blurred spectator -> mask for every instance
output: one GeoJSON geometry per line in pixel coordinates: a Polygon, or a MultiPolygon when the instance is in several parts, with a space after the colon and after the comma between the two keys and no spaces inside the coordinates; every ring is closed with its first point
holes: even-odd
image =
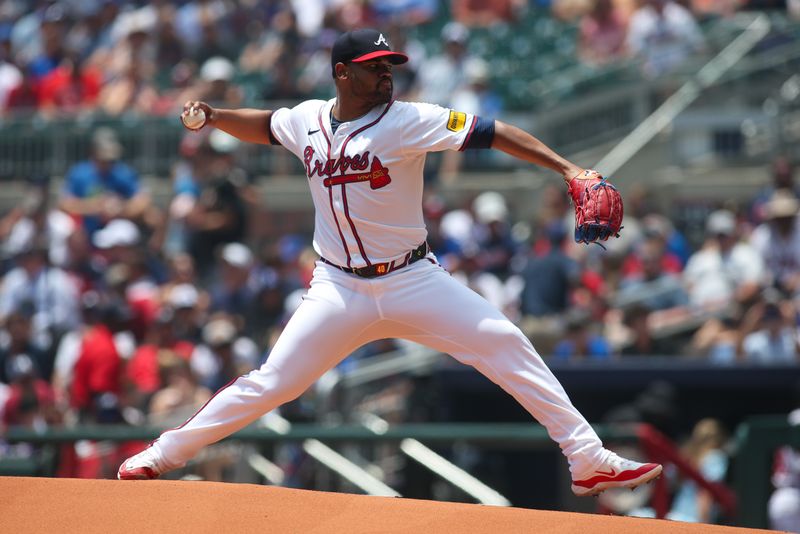
{"type": "Polygon", "coordinates": [[[697,307],[727,307],[734,303],[746,303],[753,299],[758,293],[763,284],[766,273],[762,260],[757,251],[750,245],[739,240],[736,219],[732,212],[725,210],[719,210],[712,213],[706,221],[706,232],[708,239],[701,249],[694,253],[689,260],[684,271],[684,281],[687,286],[690,304],[697,307]]]}
{"type": "Polygon", "coordinates": [[[172,427],[180,424],[185,421],[200,409],[212,395],[211,390],[198,384],[197,380],[191,369],[189,361],[173,352],[169,352],[159,356],[158,367],[160,382],[163,386],[152,396],[148,411],[148,419],[150,423],[163,427],[172,427]]]}
{"type": "Polygon", "coordinates": [[[238,146],[238,141],[221,131],[215,130],[200,148],[207,162],[202,171],[195,179],[200,189],[200,194],[185,219],[188,242],[188,250],[194,259],[196,268],[201,280],[205,280],[210,274],[218,247],[227,243],[243,241],[247,230],[248,212],[244,197],[246,193],[247,177],[244,171],[235,166],[234,152],[238,146]]]}
{"type": "Polygon", "coordinates": [[[578,55],[582,62],[588,65],[603,65],[623,58],[626,52],[625,45],[627,30],[627,22],[622,14],[615,6],[613,0],[594,0],[591,11],[583,16],[580,22],[578,42],[578,55]]]}
{"type": "Polygon", "coordinates": [[[82,219],[85,229],[91,235],[105,223],[114,218],[121,217],[134,220],[142,219],[151,204],[150,194],[140,188],[138,174],[128,165],[120,160],[122,153],[122,147],[112,129],[99,128],[93,133],[90,159],[73,165],[66,175],[59,206],[69,214],[82,219]]]}
{"type": "Polygon", "coordinates": [[[543,230],[549,247],[539,252],[532,250],[520,274],[524,283],[520,297],[520,312],[522,316],[521,328],[529,338],[535,341],[538,350],[543,354],[549,354],[563,333],[564,315],[568,309],[571,291],[579,281],[580,273],[580,265],[566,254],[563,249],[566,234],[559,220],[551,223],[543,230]]]}
{"type": "Polygon", "coordinates": [[[519,12],[527,7],[526,2],[522,0],[451,0],[451,8],[453,19],[467,26],[475,27],[490,26],[501,23],[510,23],[516,19],[519,12]]]}
{"type": "Polygon", "coordinates": [[[12,113],[19,113],[28,114],[36,111],[40,101],[37,81],[29,72],[24,72],[20,83],[11,89],[7,96],[5,111],[12,113]]]}
{"type": "Polygon", "coordinates": [[[67,19],[64,6],[55,2],[44,10],[41,18],[40,31],[42,46],[40,52],[31,59],[27,66],[30,73],[37,79],[41,79],[53,70],[64,60],[66,53],[64,46],[64,39],[67,19]]]}
{"type": "Polygon", "coordinates": [[[149,80],[154,75],[157,58],[157,50],[156,41],[153,33],[157,19],[155,12],[146,8],[124,10],[118,15],[113,26],[110,37],[113,41],[111,46],[97,49],[89,61],[102,69],[107,79],[112,80],[126,76],[134,63],[142,78],[149,80]]]}
{"type": "Polygon", "coordinates": [[[639,303],[650,310],[663,310],[688,305],[688,298],[682,284],[679,272],[666,268],[669,263],[665,258],[667,254],[664,241],[660,237],[654,236],[644,241],[640,246],[636,257],[640,262],[641,272],[633,273],[621,281],[620,287],[616,299],[615,306],[622,307],[635,303],[639,303]]]}
{"type": "Polygon", "coordinates": [[[3,330],[0,333],[0,382],[8,384],[12,383],[14,370],[20,365],[17,360],[21,358],[27,360],[24,364],[32,366],[36,377],[44,380],[49,381],[53,370],[53,363],[52,352],[36,344],[31,336],[31,318],[26,314],[27,310],[18,310],[13,312],[6,318],[3,330]]]}
{"type": "Polygon", "coordinates": [[[50,200],[50,181],[48,176],[37,176],[28,181],[22,204],[15,206],[0,220],[0,236],[4,238],[3,248],[7,255],[12,255],[16,252],[23,249],[36,239],[44,240],[48,249],[48,259],[52,265],[65,268],[70,260],[68,241],[77,228],[73,219],[63,212],[52,207],[50,200]]]}
{"type": "MultiPolygon", "coordinates": [[[[493,90],[489,74],[489,64],[482,59],[476,58],[466,65],[465,84],[457,89],[451,100],[451,107],[457,110],[490,119],[498,117],[502,110],[502,102],[497,93],[493,90]]],[[[465,151],[447,151],[441,154],[443,160],[440,170],[442,183],[452,182],[462,167],[473,168],[484,166],[494,157],[493,152],[486,150],[469,150],[465,151]]]]}
{"type": "Polygon", "coordinates": [[[105,307],[96,319],[101,319],[88,325],[83,337],[73,371],[71,387],[70,404],[78,413],[83,423],[113,423],[122,421],[121,402],[122,385],[121,383],[123,364],[115,344],[112,330],[102,319],[107,319],[112,303],[104,302],[97,305],[105,307]]]}
{"type": "Polygon", "coordinates": [[[203,63],[199,71],[199,82],[186,93],[190,100],[200,100],[221,106],[230,107],[235,107],[241,104],[243,95],[239,86],[233,83],[235,68],[231,61],[223,57],[217,56],[210,58],[203,63]]]}
{"type": "Polygon", "coordinates": [[[657,77],[672,71],[693,55],[704,50],[704,41],[698,25],[690,12],[679,4],[670,0],[645,0],[641,7],[632,16],[628,26],[627,47],[632,55],[642,61],[643,72],[648,76],[657,77]]]}
{"type": "Polygon", "coordinates": [[[192,283],[181,283],[172,286],[167,294],[166,303],[172,311],[174,315],[171,322],[171,331],[176,339],[194,344],[200,343],[201,338],[201,318],[203,313],[208,306],[208,296],[204,293],[202,294],[203,302],[201,302],[201,294],[192,283]]]}
{"type": "Polygon", "coordinates": [[[202,45],[203,33],[197,30],[207,24],[217,22],[224,24],[225,19],[229,12],[231,6],[227,3],[219,0],[190,0],[182,5],[176,12],[175,24],[178,34],[183,42],[193,51],[197,49],[202,45]]]}
{"type": "MultiPolygon", "coordinates": [[[[682,447],[682,455],[705,480],[712,483],[723,483],[727,474],[729,462],[727,447],[727,433],[719,420],[707,418],[696,423],[688,440],[682,447]]],[[[692,479],[682,479],[679,483],[666,518],[675,521],[713,524],[719,521],[719,512],[710,493],[700,488],[692,479]]],[[[655,517],[654,510],[646,508],[635,510],[631,515],[642,517],[655,517]]]]}
{"type": "Polygon", "coordinates": [[[146,412],[152,396],[165,385],[161,382],[161,362],[178,358],[183,359],[188,363],[194,348],[193,344],[178,338],[174,330],[174,311],[169,308],[163,308],[152,323],[142,344],[139,346],[125,369],[126,377],[131,387],[129,392],[128,403],[146,412]]]}
{"type": "Polygon", "coordinates": [[[11,54],[10,31],[4,28],[0,28],[0,114],[6,110],[10,93],[22,83],[23,77],[22,73],[18,67],[11,59],[11,54]]]}
{"type": "Polygon", "coordinates": [[[688,350],[693,355],[707,358],[714,364],[734,364],[738,359],[741,346],[741,334],[742,312],[740,308],[736,307],[725,316],[719,319],[714,318],[707,321],[698,329],[692,337],[688,350]]]}
{"type": "MultiPolygon", "coordinates": [[[[435,0],[390,0],[381,2],[374,2],[373,8],[377,17],[381,20],[385,20],[391,23],[400,23],[409,27],[430,22],[439,8],[439,3],[435,0]]],[[[395,41],[391,41],[393,50],[397,50],[395,41]]]]}
{"type": "Polygon", "coordinates": [[[178,35],[175,25],[175,7],[172,5],[165,5],[159,8],[157,26],[155,31],[156,55],[156,65],[158,73],[163,73],[168,71],[186,59],[188,55],[187,50],[183,42],[178,35]]]}
{"type": "Polygon", "coordinates": [[[36,366],[28,356],[24,354],[14,360],[9,369],[9,388],[2,412],[2,424],[6,426],[22,426],[44,431],[46,427],[61,422],[61,417],[56,407],[53,390],[49,383],[37,374],[36,366]]]}
{"type": "Polygon", "coordinates": [[[773,285],[790,294],[796,293],[800,288],[800,220],[797,215],[800,208],[800,203],[792,191],[785,189],[780,189],[775,191],[769,201],[763,205],[763,211],[765,222],[755,229],[750,237],[751,244],[760,254],[772,278],[773,285]]]}
{"type": "Polygon", "coordinates": [[[790,300],[782,302],[769,298],[752,306],[745,315],[742,326],[742,356],[745,361],[763,364],[793,364],[799,362],[798,353],[798,334],[796,324],[796,314],[790,300]]]}
{"type": "MultiPolygon", "coordinates": [[[[729,459],[726,451],[727,439],[727,433],[719,420],[707,418],[696,423],[689,439],[682,449],[683,455],[698,472],[708,481],[714,483],[720,483],[724,482],[728,469],[729,459]]],[[[719,512],[713,502],[712,496],[705,490],[698,488],[695,482],[687,479],[682,481],[674,497],[670,511],[666,517],[671,520],[688,522],[715,523],[719,521],[719,512]]]]}
{"type": "Polygon", "coordinates": [[[130,312],[124,301],[116,300],[103,293],[92,290],[83,294],[80,300],[82,325],[78,328],[72,330],[62,337],[57,349],[52,380],[58,403],[66,409],[71,403],[71,393],[76,364],[81,354],[84,339],[93,326],[99,322],[107,323],[113,333],[113,342],[118,355],[125,359],[130,358],[135,350],[135,341],[131,332],[127,330],[130,317],[130,312]]]}
{"type": "Polygon", "coordinates": [[[445,204],[443,199],[437,195],[431,195],[425,201],[423,205],[426,227],[428,231],[427,241],[431,249],[436,256],[439,263],[448,271],[452,272],[458,268],[459,263],[462,252],[458,241],[442,231],[442,221],[445,214],[445,204]]]}
{"type": "Polygon", "coordinates": [[[466,85],[467,66],[476,59],[468,53],[469,30],[463,24],[452,22],[444,26],[441,32],[441,37],[443,49],[442,53],[429,58],[420,65],[418,80],[419,94],[419,100],[451,108],[452,97],[458,90],[466,85]]]}
{"type": "Polygon", "coordinates": [[[553,222],[542,230],[549,246],[546,250],[534,251],[529,256],[526,264],[521,273],[525,283],[521,297],[521,312],[527,316],[542,317],[561,314],[567,310],[570,303],[569,299],[571,290],[579,281],[581,267],[577,262],[564,253],[563,248],[566,236],[563,226],[558,222],[553,222]]]}
{"type": "MultiPolygon", "coordinates": [[[[326,99],[333,96],[330,82],[331,78],[331,70],[330,61],[333,44],[338,34],[332,30],[324,30],[318,37],[313,51],[299,73],[297,83],[300,93],[309,97],[326,99]]],[[[394,97],[396,98],[408,91],[409,85],[405,76],[406,68],[393,70],[394,97]]],[[[393,42],[393,50],[398,50],[397,45],[393,42]]]]}
{"type": "Polygon", "coordinates": [[[42,20],[45,10],[53,3],[49,0],[34,0],[29,7],[28,11],[19,13],[20,17],[14,22],[10,37],[12,47],[13,57],[16,63],[21,67],[26,67],[36,57],[42,53],[43,47],[41,31],[42,20]]]}
{"type": "MultiPolygon", "coordinates": [[[[271,23],[258,37],[246,45],[240,56],[239,63],[244,73],[257,72],[269,72],[278,62],[280,58],[295,54],[300,48],[302,40],[297,23],[297,18],[291,10],[285,7],[273,16],[271,23]]],[[[318,45],[324,48],[332,46],[329,42],[330,37],[324,29],[318,36],[318,45]]],[[[330,76],[330,54],[327,58],[328,69],[325,70],[330,76]]]]}
{"type": "Polygon", "coordinates": [[[39,87],[40,106],[42,113],[49,117],[63,114],[74,115],[85,112],[93,112],[99,95],[102,82],[102,73],[97,69],[84,63],[77,54],[67,54],[58,66],[42,78],[39,87]]]}
{"type": "MultiPolygon", "coordinates": [[[[776,530],[796,533],[800,532],[800,448],[788,445],[779,448],[776,452],[772,479],[772,483],[775,489],[772,493],[768,502],[768,515],[770,528],[776,530]]],[[[800,424],[800,409],[794,409],[788,416],[788,422],[795,430],[800,424]]]]}
{"type": "Polygon", "coordinates": [[[786,156],[779,156],[772,163],[770,168],[771,182],[758,192],[751,206],[750,215],[753,223],[757,225],[765,220],[765,206],[770,201],[777,190],[788,190],[792,192],[796,198],[800,198],[800,187],[794,182],[794,168],[790,159],[786,156]]]}
{"type": "Polygon", "coordinates": [[[159,96],[156,88],[146,70],[140,58],[131,58],[122,74],[105,84],[99,96],[98,103],[101,110],[111,116],[128,114],[138,114],[145,115],[153,113],[159,100],[159,96]]]}
{"type": "Polygon", "coordinates": [[[407,54],[409,60],[399,68],[393,70],[394,99],[412,101],[416,98],[414,94],[417,83],[420,66],[424,61],[427,53],[423,44],[418,40],[410,37],[407,26],[399,24],[391,24],[387,30],[387,36],[392,50],[407,54]]]}
{"type": "Polygon", "coordinates": [[[213,391],[218,390],[237,377],[253,369],[259,361],[258,349],[249,338],[239,336],[237,327],[232,319],[223,314],[212,317],[203,328],[202,335],[203,342],[196,347],[191,356],[191,367],[202,385],[213,391]]]}
{"type": "Polygon", "coordinates": [[[564,337],[554,346],[553,355],[560,359],[568,359],[573,361],[579,359],[603,360],[612,357],[612,349],[609,342],[597,330],[599,323],[593,320],[590,314],[585,311],[577,310],[567,315],[564,337]]]}
{"type": "Polygon", "coordinates": [[[14,259],[16,267],[7,273],[0,288],[0,321],[4,321],[14,311],[29,309],[32,316],[32,334],[35,341],[39,346],[48,347],[57,341],[59,337],[79,324],[79,317],[77,311],[77,288],[75,283],[64,270],[49,264],[47,256],[48,252],[46,244],[36,238],[15,251],[14,259]]]}
{"type": "Polygon", "coordinates": [[[677,265],[673,267],[669,267],[667,270],[676,269],[676,272],[683,269],[692,252],[692,248],[686,237],[676,227],[670,219],[658,213],[648,213],[642,217],[643,236],[656,236],[664,240],[667,253],[667,258],[674,258],[669,260],[671,263],[674,259],[678,261],[677,265]]]}
{"type": "Polygon", "coordinates": [[[509,211],[504,197],[497,192],[487,191],[477,196],[473,202],[472,207],[476,220],[478,224],[474,227],[478,248],[474,258],[477,263],[478,269],[495,275],[501,280],[505,280],[509,275],[510,261],[518,249],[518,245],[511,234],[509,223],[509,211]]]}
{"type": "Polygon", "coordinates": [[[259,290],[252,275],[255,266],[253,254],[248,247],[240,243],[230,243],[221,248],[217,271],[214,277],[214,282],[210,290],[212,312],[219,311],[244,318],[249,316],[259,290]]]}
{"type": "Polygon", "coordinates": [[[75,21],[67,31],[65,38],[66,47],[77,55],[79,61],[87,60],[99,47],[109,47],[111,42],[109,34],[119,9],[117,3],[113,0],[91,0],[87,2],[81,2],[81,9],[75,21]]]}
{"type": "Polygon", "coordinates": [[[627,337],[619,354],[626,356],[668,355],[674,353],[673,347],[667,339],[655,337],[651,323],[651,319],[653,311],[641,303],[636,303],[622,310],[624,326],[627,330],[627,337]]]}

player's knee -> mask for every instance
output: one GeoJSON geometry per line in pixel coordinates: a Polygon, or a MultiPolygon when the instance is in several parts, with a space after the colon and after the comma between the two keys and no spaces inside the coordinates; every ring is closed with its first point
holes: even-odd
{"type": "Polygon", "coordinates": [[[306,380],[301,377],[266,364],[259,369],[249,374],[245,378],[249,379],[251,386],[257,389],[259,395],[263,401],[268,404],[282,404],[291,401],[298,397],[304,392],[308,385],[306,380]]]}
{"type": "Polygon", "coordinates": [[[502,321],[494,321],[481,327],[479,331],[484,342],[495,348],[522,343],[524,343],[527,339],[517,326],[515,326],[511,321],[506,320],[502,321]]]}

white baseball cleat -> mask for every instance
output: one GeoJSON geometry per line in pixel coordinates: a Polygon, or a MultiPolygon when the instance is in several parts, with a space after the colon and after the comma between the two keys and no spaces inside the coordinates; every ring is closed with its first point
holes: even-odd
{"type": "Polygon", "coordinates": [[[118,480],[148,480],[157,478],[167,470],[161,468],[152,447],[148,446],[145,450],[129,458],[123,462],[119,468],[117,476],[118,480]]]}
{"type": "Polygon", "coordinates": [[[599,466],[585,478],[580,480],[573,480],[571,488],[574,494],[578,496],[589,496],[596,495],[609,488],[628,488],[633,489],[658,477],[662,471],[662,465],[654,463],[641,463],[625,459],[612,452],[607,460],[599,466]]]}

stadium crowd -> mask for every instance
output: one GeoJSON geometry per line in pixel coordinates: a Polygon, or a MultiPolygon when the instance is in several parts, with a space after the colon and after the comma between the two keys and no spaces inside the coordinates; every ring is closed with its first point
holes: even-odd
{"type": "MultiPolygon", "coordinates": [[[[0,108],[3,114],[38,112],[43,118],[98,113],[113,116],[127,114],[174,115],[187,99],[211,101],[233,106],[246,102],[332,96],[328,55],[337,33],[360,25],[385,28],[394,47],[408,54],[411,62],[395,76],[395,93],[403,99],[416,98],[438,104],[468,106],[491,112],[498,103],[489,83],[508,83],[491,68],[495,57],[482,57],[470,51],[470,29],[511,28],[520,20],[534,24],[530,38],[558,40],[556,50],[540,52],[521,42],[511,50],[525,64],[549,61],[547,56],[566,56],[593,66],[630,58],[639,60],[646,75],[666,74],[686,58],[705,49],[698,21],[730,16],[739,9],[763,7],[770,2],[726,0],[709,1],[669,0],[559,0],[545,1],[411,0],[387,2],[354,0],[266,1],[195,0],[146,2],[129,0],[3,0],[0,4],[0,108]],[[565,34],[576,28],[574,42],[565,41],[551,21],[565,22],[565,34]],[[441,30],[439,44],[425,38],[431,31],[452,18],[441,30]]],[[[766,6],[795,12],[793,1],[766,6]]]]}

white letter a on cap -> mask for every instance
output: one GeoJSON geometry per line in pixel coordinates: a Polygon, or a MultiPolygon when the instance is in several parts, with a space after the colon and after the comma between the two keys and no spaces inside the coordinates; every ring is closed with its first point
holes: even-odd
{"type": "Polygon", "coordinates": [[[379,35],[379,39],[375,42],[373,43],[376,45],[380,45],[381,43],[387,46],[389,46],[388,43],[382,33],[379,35]]]}

